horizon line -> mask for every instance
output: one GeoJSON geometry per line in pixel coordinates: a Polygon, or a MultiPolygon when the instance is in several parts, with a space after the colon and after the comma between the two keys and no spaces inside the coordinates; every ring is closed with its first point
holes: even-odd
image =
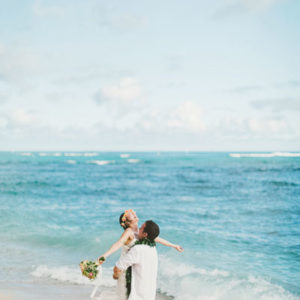
{"type": "Polygon", "coordinates": [[[0,152],[29,152],[36,153],[40,152],[41,153],[45,152],[52,153],[66,152],[67,153],[72,152],[76,153],[85,152],[108,152],[117,153],[132,152],[130,153],[139,152],[149,153],[152,152],[170,152],[177,153],[175,152],[196,153],[206,153],[210,152],[225,153],[229,152],[236,153],[244,153],[248,152],[255,153],[263,152],[280,153],[287,153],[285,152],[295,153],[300,152],[300,150],[26,150],[28,149],[22,150],[1,150],[0,148],[0,152]]]}

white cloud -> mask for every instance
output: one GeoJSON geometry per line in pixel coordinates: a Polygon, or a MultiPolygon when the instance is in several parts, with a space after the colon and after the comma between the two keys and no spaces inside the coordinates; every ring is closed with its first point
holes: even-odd
{"type": "Polygon", "coordinates": [[[4,103],[8,101],[9,97],[10,94],[7,92],[0,92],[0,104],[4,103]]]}
{"type": "Polygon", "coordinates": [[[139,121],[137,125],[142,131],[149,132],[155,132],[164,131],[166,127],[165,120],[167,120],[166,116],[158,109],[157,108],[153,108],[151,109],[145,110],[140,113],[140,117],[139,121]]]}
{"type": "Polygon", "coordinates": [[[3,117],[0,116],[0,129],[5,129],[7,126],[7,119],[3,117]]]}
{"type": "Polygon", "coordinates": [[[4,44],[2,43],[0,43],[0,55],[4,55],[2,54],[5,53],[6,48],[4,44]]]}
{"type": "Polygon", "coordinates": [[[271,8],[278,3],[286,1],[287,0],[226,0],[228,1],[224,1],[226,5],[216,11],[213,15],[213,19],[225,19],[229,17],[239,16],[240,15],[249,12],[260,13],[266,11],[271,8]]]}
{"type": "Polygon", "coordinates": [[[52,6],[47,6],[43,3],[41,1],[37,1],[32,5],[32,9],[34,13],[34,14],[41,17],[50,16],[60,17],[64,15],[64,11],[62,7],[58,6],[50,5],[52,6]]]}
{"type": "Polygon", "coordinates": [[[18,109],[14,111],[13,112],[11,118],[15,125],[31,125],[37,123],[38,121],[37,117],[34,114],[26,112],[26,111],[22,109],[18,109]]]}
{"type": "MultiPolygon", "coordinates": [[[[36,133],[39,132],[41,133],[46,131],[41,129],[41,122],[34,113],[25,110],[20,108],[8,113],[2,113],[0,116],[0,141],[1,146],[5,148],[11,142],[16,145],[21,142],[20,138],[28,139],[25,143],[30,143],[34,142],[37,137],[36,133]]],[[[15,147],[11,144],[11,148],[15,147]]]]}
{"type": "Polygon", "coordinates": [[[184,57],[181,55],[172,55],[174,56],[170,56],[166,58],[165,57],[165,62],[167,71],[172,72],[170,73],[177,72],[182,72],[184,68],[184,57]]]}
{"type": "Polygon", "coordinates": [[[262,86],[256,85],[252,85],[247,86],[242,86],[233,88],[226,90],[232,93],[236,93],[241,94],[255,92],[260,91],[264,89],[262,86]]]}
{"type": "MultiPolygon", "coordinates": [[[[197,134],[206,130],[206,124],[204,123],[202,111],[201,107],[195,103],[188,101],[184,102],[176,107],[168,109],[159,107],[152,107],[148,104],[143,102],[131,102],[132,96],[128,98],[130,101],[127,100],[127,92],[125,94],[121,93],[125,98],[125,105],[108,105],[106,104],[101,106],[101,118],[97,124],[99,128],[103,126],[112,130],[133,132],[146,133],[152,133],[165,135],[177,133],[184,133],[197,134]]],[[[113,97],[108,99],[120,99],[119,89],[113,90],[113,97]]]]}
{"type": "Polygon", "coordinates": [[[144,17],[133,15],[127,14],[123,14],[125,15],[115,16],[111,17],[111,18],[109,21],[110,26],[117,29],[121,31],[131,31],[136,29],[142,26],[146,23],[146,19],[144,17]]]}
{"type": "Polygon", "coordinates": [[[213,134],[219,136],[251,138],[252,137],[261,137],[268,138],[272,136],[285,135],[290,132],[290,128],[284,119],[272,118],[248,118],[227,116],[219,121],[217,126],[213,127],[212,125],[212,130],[213,134]]]}
{"type": "Polygon", "coordinates": [[[178,106],[175,110],[171,111],[169,115],[169,119],[167,123],[168,127],[176,129],[184,130],[196,133],[196,132],[200,132],[206,129],[205,123],[204,123],[202,115],[202,111],[201,107],[194,103],[190,101],[187,101],[182,104],[178,106]]]}
{"type": "Polygon", "coordinates": [[[262,11],[266,10],[270,8],[274,5],[278,3],[283,0],[241,0],[241,3],[248,9],[252,11],[262,11]]]}
{"type": "Polygon", "coordinates": [[[100,90],[95,96],[96,101],[99,103],[110,101],[114,101],[118,102],[122,104],[129,104],[136,100],[137,98],[141,96],[141,87],[139,83],[136,79],[130,77],[126,77],[126,78],[121,79],[119,83],[115,85],[111,85],[103,87],[100,90]]]}
{"type": "Polygon", "coordinates": [[[69,148],[78,149],[82,148],[115,150],[120,149],[146,149],[184,150],[184,147],[197,150],[212,149],[238,149],[241,145],[241,141],[247,141],[245,148],[254,146],[250,143],[262,143],[261,145],[272,147],[269,143],[277,139],[279,142],[283,140],[294,141],[296,134],[290,131],[287,124],[284,120],[272,118],[268,119],[233,117],[227,117],[220,122],[218,127],[213,125],[219,120],[209,124],[204,124],[202,108],[195,103],[188,101],[168,111],[155,108],[145,108],[140,111],[134,106],[120,116],[102,109],[97,122],[92,127],[84,127],[83,124],[70,123],[66,126],[58,128],[53,124],[43,125],[38,119],[35,113],[22,109],[15,110],[12,114],[5,116],[0,116],[0,140],[10,142],[6,146],[12,148],[18,147],[32,149],[57,150],[63,148],[69,148]],[[75,142],[79,138],[81,143],[75,142]],[[44,133],[47,132],[47,139],[44,133]]]}
{"type": "Polygon", "coordinates": [[[261,120],[254,118],[248,120],[248,125],[250,130],[255,133],[262,134],[270,134],[268,133],[274,134],[282,132],[286,130],[287,129],[287,125],[285,121],[284,120],[270,119],[265,120],[261,120]]]}
{"type": "Polygon", "coordinates": [[[274,98],[276,99],[257,100],[250,102],[251,106],[257,109],[269,109],[275,112],[290,111],[296,112],[298,113],[300,109],[300,99],[298,98],[274,98]]]}
{"type": "Polygon", "coordinates": [[[0,47],[0,74],[5,80],[27,79],[34,74],[36,74],[41,71],[41,65],[40,54],[36,53],[30,49],[23,47],[11,47],[2,44],[0,47]]]}

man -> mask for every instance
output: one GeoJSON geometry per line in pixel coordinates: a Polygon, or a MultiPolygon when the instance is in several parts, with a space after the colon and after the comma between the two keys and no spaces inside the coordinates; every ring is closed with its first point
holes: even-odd
{"type": "Polygon", "coordinates": [[[125,270],[132,265],[131,286],[128,300],[155,300],[156,290],[157,264],[158,264],[157,253],[154,240],[159,234],[159,226],[151,220],[148,220],[140,227],[138,235],[138,240],[135,245],[131,248],[127,254],[121,257],[114,268],[114,279],[118,279],[120,272],[125,270]]]}

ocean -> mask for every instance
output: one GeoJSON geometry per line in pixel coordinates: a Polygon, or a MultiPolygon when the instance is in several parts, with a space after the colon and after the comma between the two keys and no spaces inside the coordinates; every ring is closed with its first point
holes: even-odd
{"type": "MultiPolygon", "coordinates": [[[[94,260],[108,249],[123,233],[118,221],[120,213],[127,209],[134,208],[140,219],[140,225],[146,220],[151,219],[160,225],[161,237],[184,247],[183,253],[161,245],[156,246],[159,254],[158,293],[170,299],[236,300],[251,299],[300,299],[300,155],[291,153],[245,153],[133,152],[56,152],[0,152],[0,290],[5,291],[7,298],[20,300],[33,299],[31,295],[38,290],[42,293],[36,299],[48,299],[45,295],[50,292],[52,299],[78,299],[88,299],[94,283],[81,276],[78,264],[83,259],[94,260]]],[[[113,290],[115,283],[112,277],[112,269],[119,256],[119,252],[111,256],[103,266],[103,277],[100,282],[100,289],[113,290]]]]}

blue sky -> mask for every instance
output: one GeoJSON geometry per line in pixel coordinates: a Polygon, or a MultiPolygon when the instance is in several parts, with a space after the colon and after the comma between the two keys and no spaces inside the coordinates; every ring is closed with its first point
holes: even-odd
{"type": "Polygon", "coordinates": [[[179,0],[153,1],[128,1],[64,0],[0,1],[0,150],[113,150],[117,151],[132,150],[269,151],[300,151],[300,18],[300,2],[295,0],[245,0],[183,1],[179,0]]]}

